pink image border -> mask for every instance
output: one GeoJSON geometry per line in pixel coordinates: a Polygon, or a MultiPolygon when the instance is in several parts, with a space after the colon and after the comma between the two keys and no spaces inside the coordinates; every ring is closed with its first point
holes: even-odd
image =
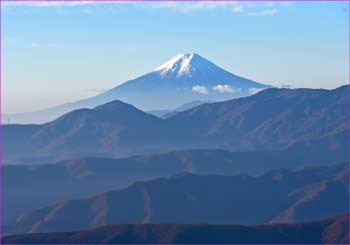
{"type": "MultiPolygon", "coordinates": [[[[3,83],[2,78],[3,70],[2,72],[3,63],[2,50],[3,52],[2,27],[2,3],[5,2],[98,2],[102,3],[107,2],[103,0],[44,0],[0,0],[0,65],[0,121],[2,124],[2,115],[3,83]]],[[[179,1],[175,0],[106,0],[109,2],[157,2],[161,3],[170,2],[228,2],[269,2],[264,0],[224,0],[184,0],[179,1]]],[[[2,233],[2,219],[3,215],[2,202],[2,187],[3,183],[2,160],[3,152],[2,131],[2,127],[0,127],[0,191],[1,195],[0,200],[0,222],[1,226],[0,231],[0,243],[1,245],[2,233]]],[[[350,88],[349,86],[348,101],[348,162],[347,160],[348,168],[348,184],[350,190],[350,133],[349,135],[350,127],[350,88]]],[[[275,2],[347,2],[348,4],[349,24],[350,22],[350,0],[285,0],[275,0],[275,2]]],[[[348,28],[348,83],[350,86],[350,70],[349,66],[350,60],[350,30],[348,28]]],[[[349,197],[348,204],[349,206],[348,210],[349,216],[350,204],[350,194],[349,197]]],[[[350,235],[350,226],[349,228],[349,237],[350,235]]],[[[251,245],[259,245],[257,244],[248,244],[251,245]]],[[[349,220],[350,222],[350,215],[349,220]]]]}

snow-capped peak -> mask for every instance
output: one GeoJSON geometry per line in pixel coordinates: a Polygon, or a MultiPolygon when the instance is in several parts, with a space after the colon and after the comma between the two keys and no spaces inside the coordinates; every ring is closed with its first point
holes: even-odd
{"type": "Polygon", "coordinates": [[[154,71],[160,72],[161,76],[169,75],[171,74],[177,76],[175,77],[180,77],[184,75],[189,75],[193,72],[195,72],[198,67],[199,66],[203,66],[203,64],[208,62],[205,59],[194,53],[189,53],[191,54],[179,54],[162,65],[156,68],[154,71]]]}

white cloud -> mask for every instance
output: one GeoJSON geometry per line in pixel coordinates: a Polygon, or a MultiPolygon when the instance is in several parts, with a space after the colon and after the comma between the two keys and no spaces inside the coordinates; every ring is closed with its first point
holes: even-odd
{"type": "Polygon", "coordinates": [[[173,9],[178,10],[184,12],[200,10],[207,9],[215,9],[224,7],[235,4],[234,2],[226,1],[222,1],[218,2],[214,1],[200,2],[182,2],[168,1],[164,2],[160,1],[144,2],[131,2],[127,0],[123,1],[107,1],[109,0],[103,1],[104,0],[98,1],[86,1],[81,1],[9,1],[1,3],[5,6],[17,6],[40,7],[45,7],[68,6],[75,6],[99,4],[116,4],[114,5],[125,3],[138,7],[149,9],[162,9],[164,8],[169,9],[173,9]]]}
{"type": "Polygon", "coordinates": [[[248,15],[253,16],[270,16],[274,15],[278,13],[278,10],[276,9],[264,9],[266,10],[262,10],[258,12],[252,12],[248,13],[248,15]]]}
{"type": "Polygon", "coordinates": [[[6,7],[7,6],[19,6],[38,7],[46,7],[65,6],[73,6],[91,4],[95,2],[83,1],[78,2],[62,1],[6,1],[8,2],[3,2],[2,5],[6,7]]]}
{"type": "MultiPolygon", "coordinates": [[[[88,5],[92,7],[93,5],[98,6],[105,4],[113,4],[113,6],[120,6],[120,4],[126,4],[137,8],[150,9],[171,9],[179,12],[186,13],[198,11],[221,9],[235,13],[242,13],[246,12],[247,15],[256,16],[267,16],[276,14],[280,8],[290,6],[292,2],[280,2],[276,1],[260,2],[251,2],[229,1],[199,1],[189,2],[165,1],[163,2],[159,1],[143,2],[117,1],[88,1],[81,1],[7,1],[2,3],[3,7],[17,6],[32,7],[46,7],[77,6],[88,5]],[[267,9],[260,10],[263,8],[269,8],[267,9]],[[245,11],[249,9],[249,12],[245,11]]],[[[84,10],[87,14],[91,14],[93,10],[84,10]]]]}
{"type": "Polygon", "coordinates": [[[227,6],[231,6],[236,3],[232,2],[226,1],[220,2],[212,1],[208,1],[206,2],[189,2],[191,3],[185,2],[159,2],[145,3],[141,5],[143,8],[150,9],[161,9],[163,8],[176,10],[182,12],[189,12],[203,10],[209,10],[221,8],[226,8],[227,6]]]}
{"type": "Polygon", "coordinates": [[[182,12],[190,12],[204,10],[224,9],[232,11],[234,13],[242,13],[246,9],[250,9],[251,11],[258,10],[255,12],[251,12],[250,15],[269,15],[276,14],[272,12],[277,11],[276,7],[289,6],[291,4],[280,3],[275,1],[261,2],[251,2],[229,1],[208,1],[202,2],[156,2],[140,4],[136,4],[135,6],[140,6],[146,9],[171,9],[176,10],[182,12]],[[274,7],[274,9],[269,9],[258,11],[263,7],[270,7],[270,8],[274,7]]]}
{"type": "Polygon", "coordinates": [[[123,1],[83,1],[42,1],[36,0],[38,1],[10,1],[2,2],[1,6],[6,8],[7,7],[71,7],[78,6],[76,7],[83,6],[91,6],[95,5],[96,6],[106,4],[114,4],[114,6],[127,3],[128,4],[133,4],[128,1],[129,0],[123,1]]]}
{"type": "Polygon", "coordinates": [[[261,88],[250,88],[249,90],[248,88],[248,93],[251,95],[255,94],[265,89],[261,88]]]}
{"type": "Polygon", "coordinates": [[[3,6],[19,6],[38,7],[47,7],[66,6],[73,6],[92,5],[100,4],[113,3],[117,4],[122,3],[128,3],[128,1],[86,1],[82,0],[84,1],[7,1],[2,3],[3,6]]]}
{"type": "Polygon", "coordinates": [[[226,84],[223,85],[219,84],[215,86],[214,85],[213,90],[218,92],[221,93],[234,93],[235,91],[232,87],[226,84]]]}
{"type": "Polygon", "coordinates": [[[232,8],[232,10],[235,14],[236,13],[240,13],[244,12],[244,7],[239,5],[235,6],[232,8]]]}
{"type": "Polygon", "coordinates": [[[192,87],[192,91],[197,93],[204,94],[209,94],[209,93],[206,87],[204,86],[197,85],[192,87]]]}

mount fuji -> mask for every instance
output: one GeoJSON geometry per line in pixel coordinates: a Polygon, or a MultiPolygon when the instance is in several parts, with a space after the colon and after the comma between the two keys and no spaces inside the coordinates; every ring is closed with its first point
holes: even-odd
{"type": "Polygon", "coordinates": [[[96,96],[71,103],[69,103],[39,111],[25,113],[4,115],[3,119],[15,123],[41,123],[50,121],[70,111],[82,108],[92,108],[117,99],[131,104],[145,111],[172,109],[193,101],[221,101],[250,95],[256,92],[271,86],[255,82],[233,74],[221,68],[210,61],[195,53],[190,54],[179,54],[162,65],[156,68],[151,72],[132,80],[128,81],[96,96]]]}

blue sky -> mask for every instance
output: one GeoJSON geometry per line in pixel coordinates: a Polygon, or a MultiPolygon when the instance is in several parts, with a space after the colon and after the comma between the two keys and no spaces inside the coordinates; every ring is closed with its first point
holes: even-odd
{"type": "Polygon", "coordinates": [[[199,3],[149,2],[127,3],[61,2],[24,2],[8,3],[2,5],[2,77],[3,87],[2,108],[5,113],[32,111],[92,96],[121,83],[150,71],[179,53],[195,52],[235,74],[275,86],[288,85],[295,87],[333,88],[348,83],[349,8],[347,2],[225,2],[217,3],[203,2],[199,3]]]}

